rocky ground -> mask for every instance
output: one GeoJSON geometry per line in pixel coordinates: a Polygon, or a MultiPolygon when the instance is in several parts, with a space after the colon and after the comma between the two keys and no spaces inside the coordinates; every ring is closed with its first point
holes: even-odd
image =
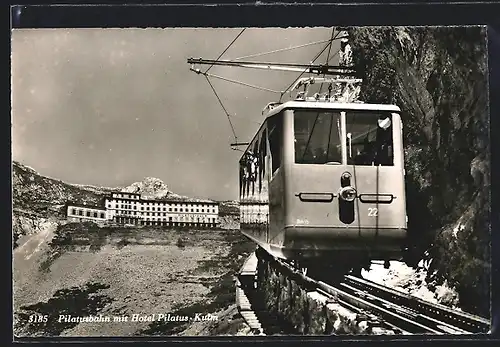
{"type": "Polygon", "coordinates": [[[40,232],[20,239],[20,246],[14,250],[14,292],[15,336],[96,336],[245,334],[245,327],[235,308],[233,275],[254,247],[235,230],[190,230],[180,231],[156,229],[118,229],[100,228],[92,224],[81,224],[73,223],[58,227],[53,223],[47,223],[40,232]],[[187,316],[191,319],[186,322],[131,322],[132,315],[149,316],[169,313],[173,316],[187,316]],[[124,317],[129,317],[127,322],[120,321],[102,322],[83,322],[59,321],[60,315],[82,316],[124,317]],[[196,314],[216,316],[218,321],[193,321],[196,314]],[[47,315],[47,321],[33,322],[35,316],[40,317],[47,315]]]}

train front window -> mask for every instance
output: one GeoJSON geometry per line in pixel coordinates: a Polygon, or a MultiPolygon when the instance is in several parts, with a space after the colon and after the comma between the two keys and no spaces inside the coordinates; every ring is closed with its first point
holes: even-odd
{"type": "Polygon", "coordinates": [[[373,111],[369,112],[365,111],[361,112],[348,111],[346,114],[346,137],[347,159],[347,164],[352,165],[372,165],[393,166],[393,153],[392,118],[390,113],[373,111]]]}
{"type": "Polygon", "coordinates": [[[340,112],[305,110],[294,110],[294,129],[295,163],[302,164],[325,164],[340,165],[342,160],[340,134],[340,112]]]}

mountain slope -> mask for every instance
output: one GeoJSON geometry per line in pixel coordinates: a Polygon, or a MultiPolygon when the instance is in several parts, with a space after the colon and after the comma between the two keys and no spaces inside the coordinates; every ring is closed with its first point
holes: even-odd
{"type": "Polygon", "coordinates": [[[113,190],[112,188],[73,185],[59,180],[43,176],[31,168],[14,161],[12,167],[13,199],[13,205],[14,209],[20,209],[29,212],[34,212],[46,216],[54,214],[54,207],[59,207],[65,204],[69,200],[77,201],[94,204],[99,203],[103,196],[113,190]]]}
{"type": "Polygon", "coordinates": [[[54,208],[63,205],[69,200],[83,202],[91,204],[98,204],[105,195],[113,191],[121,191],[139,193],[146,199],[170,199],[186,201],[212,201],[205,199],[197,199],[179,195],[169,190],[167,185],[161,179],[150,177],[146,177],[142,181],[133,183],[125,187],[100,187],[89,185],[70,184],[59,180],[43,176],[31,168],[14,161],[12,166],[13,172],[13,203],[15,209],[31,212],[50,215],[54,208]]]}
{"type": "Polygon", "coordinates": [[[12,171],[13,193],[13,225],[14,249],[20,237],[42,231],[44,223],[50,218],[65,218],[64,204],[68,201],[75,201],[90,204],[100,204],[105,195],[113,191],[122,191],[140,193],[144,199],[169,199],[181,201],[210,201],[212,200],[195,199],[173,193],[164,182],[157,178],[147,177],[126,187],[119,187],[113,188],[88,185],[70,184],[57,179],[43,176],[33,169],[13,160],[12,171]]]}

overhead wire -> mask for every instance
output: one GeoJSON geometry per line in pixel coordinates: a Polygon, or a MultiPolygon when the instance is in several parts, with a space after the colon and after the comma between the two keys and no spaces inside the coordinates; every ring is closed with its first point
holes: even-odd
{"type": "MultiPolygon", "coordinates": [[[[243,33],[246,29],[247,28],[243,28],[240,32],[226,48],[219,56],[216,60],[219,60],[222,56],[232,45],[243,33]]],[[[213,63],[211,66],[209,66],[205,72],[206,73],[213,67],[213,63]]]]}
{"type": "MultiPolygon", "coordinates": [[[[206,79],[217,98],[227,117],[236,143],[238,142],[235,130],[231,120],[231,118],[223,103],[209,79],[207,75],[208,71],[213,67],[213,63],[205,71],[203,75],[204,75],[206,79]]],[[[218,57],[216,61],[220,59],[224,54],[233,44],[243,33],[246,29],[247,28],[243,28],[237,36],[231,42],[218,57]]]]}
{"type": "MultiPolygon", "coordinates": [[[[337,38],[338,34],[338,32],[334,37],[327,41],[329,42],[314,58],[310,63],[309,66],[312,66],[314,63],[328,47],[330,47],[332,42],[337,38]]],[[[309,70],[307,69],[303,70],[298,77],[281,93],[279,101],[281,102],[282,99],[284,95],[289,89],[291,87],[299,80],[301,76],[309,70]]]]}
{"type": "Polygon", "coordinates": [[[251,58],[270,54],[275,53],[291,50],[305,47],[317,44],[328,42],[330,40],[320,40],[322,41],[318,41],[310,43],[300,45],[286,48],[279,49],[271,51],[260,53],[245,56],[236,58],[232,59],[234,60],[239,60],[247,58],[251,58]]]}
{"type": "MultiPolygon", "coordinates": [[[[316,116],[310,133],[307,140],[306,145],[302,154],[302,160],[303,160],[305,156],[314,132],[317,122],[319,118],[320,112],[318,111],[316,116]]],[[[329,55],[331,51],[331,48],[333,41],[338,35],[334,35],[335,31],[335,28],[332,29],[332,34],[328,44],[316,57],[313,61],[312,63],[322,54],[327,47],[329,47],[328,54],[326,60],[328,65],[329,55]]],[[[304,72],[299,75],[299,76],[292,84],[292,85],[302,76],[304,72]]],[[[322,85],[320,85],[319,93],[321,93],[322,85]]],[[[325,74],[322,76],[325,77],[325,74]]],[[[331,128],[330,131],[331,133],[331,128]]]]}
{"type": "Polygon", "coordinates": [[[279,94],[283,92],[279,91],[263,87],[250,84],[239,81],[216,75],[200,72],[202,74],[209,77],[213,77],[214,78],[223,80],[228,82],[245,86],[256,89],[270,92],[279,94]]]}
{"type": "MultiPolygon", "coordinates": [[[[329,58],[333,42],[334,38],[335,28],[333,28],[332,31],[330,42],[330,43],[327,54],[326,60],[326,64],[327,66],[329,62],[329,58]]],[[[321,93],[321,91],[323,84],[320,85],[319,93],[321,93]]],[[[326,75],[327,74],[323,74],[323,79],[326,75]]]]}
{"type": "Polygon", "coordinates": [[[229,114],[222,102],[220,98],[212,84],[209,79],[206,75],[204,75],[207,81],[212,89],[220,104],[226,114],[227,117],[235,139],[235,142],[237,142],[237,138],[236,133],[229,114]]]}
{"type": "MultiPolygon", "coordinates": [[[[207,73],[215,64],[211,64],[204,72],[198,72],[204,75],[211,88],[224,111],[228,119],[236,144],[237,140],[236,132],[231,120],[232,115],[229,114],[213,85],[210,81],[209,77],[215,78],[256,89],[280,94],[280,102],[286,92],[303,74],[307,72],[308,68],[301,72],[299,76],[295,79],[285,91],[278,91],[263,87],[254,85],[211,74],[207,73]]],[[[326,42],[329,42],[313,59],[308,66],[312,66],[315,62],[327,48],[329,48],[327,57],[326,66],[332,58],[329,58],[333,41],[337,38],[339,34],[334,35],[335,29],[333,29],[331,38],[327,40],[318,41],[292,47],[275,50],[246,56],[233,59],[234,60],[260,56],[284,51],[296,49],[326,42]]],[[[217,62],[224,54],[244,32],[247,28],[243,28],[239,33],[216,59],[217,62]]],[[[262,123],[256,122],[254,122],[260,124],[262,123]]]]}

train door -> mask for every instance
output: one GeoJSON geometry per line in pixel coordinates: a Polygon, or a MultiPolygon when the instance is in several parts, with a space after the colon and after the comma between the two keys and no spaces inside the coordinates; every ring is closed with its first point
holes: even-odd
{"type": "Polygon", "coordinates": [[[342,222],[358,228],[360,233],[377,233],[383,229],[401,228],[405,223],[404,177],[402,163],[402,145],[400,139],[400,122],[399,115],[388,112],[374,111],[352,111],[345,111],[345,145],[347,161],[346,180],[342,185],[354,187],[358,198],[344,205],[344,214],[350,217],[342,222]]]}
{"type": "Polygon", "coordinates": [[[279,236],[284,226],[284,188],[282,164],[283,162],[283,113],[279,113],[268,118],[267,123],[267,128],[269,151],[269,162],[268,172],[269,222],[267,230],[267,243],[280,243],[279,236]]]}

